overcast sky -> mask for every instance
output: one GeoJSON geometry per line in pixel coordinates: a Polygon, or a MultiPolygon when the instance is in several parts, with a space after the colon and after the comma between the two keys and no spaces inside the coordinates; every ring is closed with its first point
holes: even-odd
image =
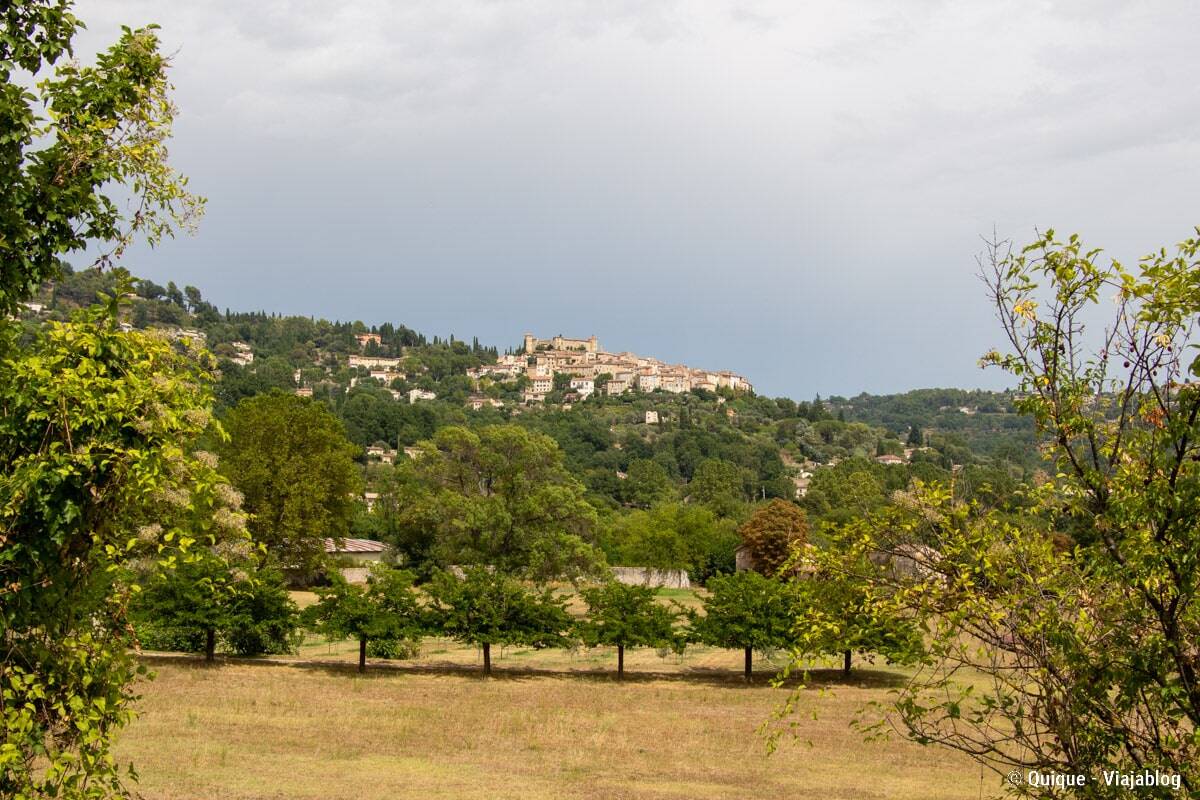
{"type": "Polygon", "coordinates": [[[404,3],[376,0],[130,2],[87,0],[76,8],[91,30],[78,42],[81,57],[114,40],[121,26],[157,22],[171,52],[179,115],[171,157],[210,204],[197,236],[132,254],[127,265],[138,275],[196,285],[218,306],[408,325],[423,332],[515,346],[524,332],[599,337],[604,347],[744,373],[761,393],[797,397],[942,386],[1001,387],[1006,379],[975,364],[1000,336],[974,271],[981,233],[1028,241],[1038,227],[1078,233],[1123,261],[1184,239],[1200,221],[1200,66],[1194,40],[1200,9],[1195,2],[934,2],[930,0],[731,2],[556,0],[404,3]]]}

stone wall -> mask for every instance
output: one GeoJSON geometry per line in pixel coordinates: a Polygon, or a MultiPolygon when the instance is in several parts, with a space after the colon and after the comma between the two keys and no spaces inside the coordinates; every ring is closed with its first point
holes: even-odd
{"type": "Polygon", "coordinates": [[[649,586],[655,588],[667,588],[686,589],[691,588],[688,573],[684,570],[659,570],[651,568],[631,567],[613,567],[612,571],[615,580],[624,584],[649,586]]]}

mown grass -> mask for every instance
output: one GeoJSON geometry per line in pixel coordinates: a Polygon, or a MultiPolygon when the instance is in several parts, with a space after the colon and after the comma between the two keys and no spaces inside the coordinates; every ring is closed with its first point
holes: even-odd
{"type": "Polygon", "coordinates": [[[814,675],[826,684],[804,690],[796,717],[798,740],[788,740],[771,756],[758,730],[789,692],[763,683],[747,687],[738,679],[738,654],[715,651],[666,660],[644,650],[630,654],[631,679],[619,684],[610,675],[612,655],[602,650],[574,654],[510,650],[497,660],[498,677],[484,681],[475,670],[475,654],[449,642],[429,640],[415,662],[394,662],[400,669],[377,665],[363,677],[352,671],[352,645],[309,642],[304,661],[235,661],[207,667],[192,658],[150,659],[158,679],[141,684],[140,718],[119,738],[118,758],[135,762],[141,774],[140,792],[149,799],[220,798],[522,798],[655,798],[787,797],[792,798],[952,798],[994,796],[999,783],[962,756],[897,740],[868,743],[849,724],[863,703],[883,698],[904,674],[882,669],[862,669],[846,684],[831,672],[814,675]]]}

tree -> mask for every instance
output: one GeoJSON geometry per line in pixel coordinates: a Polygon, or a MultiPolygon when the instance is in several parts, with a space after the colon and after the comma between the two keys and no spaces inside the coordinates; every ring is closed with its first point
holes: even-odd
{"type": "Polygon", "coordinates": [[[145,580],[145,588],[136,599],[131,611],[141,646],[153,649],[182,649],[192,651],[202,648],[206,662],[214,662],[218,632],[230,626],[230,600],[237,590],[229,565],[212,553],[197,552],[185,558],[172,569],[145,580]]]}
{"type": "Polygon", "coordinates": [[[515,578],[484,567],[467,567],[461,578],[450,572],[439,572],[429,585],[432,626],[447,636],[464,643],[482,646],[484,676],[492,676],[491,649],[492,644],[532,646],[536,648],[562,646],[566,643],[566,633],[571,629],[571,619],[562,600],[556,598],[550,590],[532,591],[515,578]]]}
{"type": "Polygon", "coordinates": [[[793,643],[792,629],[795,616],[795,600],[797,593],[795,584],[766,577],[754,571],[743,572],[710,578],[706,586],[710,594],[704,599],[704,615],[691,614],[692,635],[698,641],[711,646],[734,649],[741,648],[744,652],[744,677],[748,683],[752,677],[752,659],[754,650],[761,652],[787,648],[793,643]]]}
{"type": "Polygon", "coordinates": [[[638,508],[649,508],[659,502],[670,499],[674,492],[670,478],[663,466],[653,461],[645,459],[635,459],[630,462],[625,479],[621,485],[621,496],[626,504],[638,508]]]}
{"type": "Polygon", "coordinates": [[[373,640],[400,642],[418,640],[425,630],[425,613],[417,599],[411,574],[382,565],[374,565],[365,586],[348,583],[339,573],[332,573],[330,586],[317,588],[318,602],[305,610],[305,623],[333,639],[356,638],[359,644],[358,672],[365,672],[369,644],[373,640]]]}
{"type": "Polygon", "coordinates": [[[909,428],[906,444],[911,447],[921,447],[924,443],[924,438],[921,429],[916,423],[912,423],[909,428]]]}
{"type": "Polygon", "coordinates": [[[871,660],[878,654],[891,663],[910,664],[920,661],[924,653],[917,617],[896,606],[894,594],[882,588],[897,575],[874,563],[859,549],[850,546],[843,550],[836,547],[822,552],[818,559],[811,550],[802,558],[807,577],[794,583],[793,651],[797,661],[814,656],[842,656],[842,676],[848,678],[851,673],[854,653],[864,654],[871,660]]]}
{"type": "Polygon", "coordinates": [[[749,553],[755,570],[769,577],[775,577],[793,558],[798,549],[804,546],[807,540],[808,527],[805,512],[793,503],[778,499],[774,499],[757,509],[751,517],[737,530],[749,553]]]}
{"type": "Polygon", "coordinates": [[[0,216],[0,542],[0,675],[3,739],[0,743],[0,796],[96,797],[123,793],[122,781],[108,753],[111,733],[129,719],[133,665],[125,649],[125,601],[130,587],[115,585],[113,568],[132,553],[177,545],[150,534],[131,543],[130,533],[162,504],[162,491],[182,501],[158,531],[175,535],[191,503],[218,484],[214,473],[179,450],[198,433],[195,421],[207,405],[207,370],[142,337],[117,335],[115,301],[63,325],[36,333],[32,344],[19,344],[9,316],[46,280],[62,274],[62,256],[92,249],[101,264],[111,264],[137,236],[153,242],[192,222],[203,206],[165,159],[174,111],[168,95],[167,63],[152,29],[129,30],[91,66],[61,61],[81,24],[65,0],[29,0],[6,3],[0,18],[0,172],[4,212],[0,216]]]}
{"type": "Polygon", "coordinates": [[[186,191],[186,180],[167,165],[166,149],[175,110],[168,95],[167,58],[160,53],[154,28],[125,29],[118,42],[96,58],[94,67],[61,60],[81,24],[65,0],[27,0],[7,4],[0,18],[0,130],[4,131],[0,174],[5,212],[0,219],[0,318],[6,317],[44,281],[58,275],[61,255],[92,248],[101,264],[113,263],[139,235],[154,243],[195,221],[204,202],[186,191]]]}
{"type": "Polygon", "coordinates": [[[256,541],[262,543],[283,568],[308,578],[319,570],[325,559],[324,538],[344,538],[354,513],[353,498],[361,493],[359,472],[353,460],[358,450],[346,439],[340,422],[320,403],[293,395],[274,392],[245,399],[225,417],[224,424],[230,438],[218,446],[223,471],[244,497],[244,507],[251,515],[250,529],[256,541]]]}
{"type": "Polygon", "coordinates": [[[710,458],[699,461],[688,487],[688,492],[693,501],[704,504],[723,516],[735,516],[737,507],[745,500],[745,477],[742,470],[731,462],[710,458]]]}
{"type": "Polygon", "coordinates": [[[269,569],[257,569],[257,558],[245,548],[232,549],[224,547],[217,550],[200,548],[180,558],[173,569],[156,569],[142,580],[143,588],[131,605],[130,615],[142,648],[204,652],[206,661],[213,662],[218,641],[223,641],[235,654],[248,655],[292,652],[299,611],[283,586],[281,574],[269,569]]]}
{"type": "MultiPolygon", "coordinates": [[[[79,311],[70,323],[49,323],[34,331],[32,342],[17,349],[11,325],[0,328],[0,483],[0,721],[0,797],[96,797],[124,794],[122,780],[109,751],[112,733],[131,718],[132,684],[137,668],[130,651],[128,604],[139,587],[125,578],[131,560],[154,559],[169,568],[190,550],[245,538],[244,520],[236,511],[234,492],[216,474],[212,457],[190,449],[210,423],[212,361],[202,352],[183,352],[159,337],[119,330],[119,302],[110,298],[105,306],[79,311]]],[[[119,295],[133,288],[127,277],[119,286],[119,295]]]]}
{"type": "Polygon", "coordinates": [[[733,571],[735,567],[735,552],[740,542],[731,520],[720,519],[706,507],[682,503],[662,503],[647,511],[635,511],[615,517],[605,529],[603,545],[611,563],[630,566],[638,566],[664,570],[678,569],[687,570],[692,579],[701,581],[714,574],[733,571]]]}
{"type": "Polygon", "coordinates": [[[655,592],[652,588],[611,581],[601,586],[584,588],[579,591],[587,606],[587,615],[576,625],[576,630],[584,643],[591,647],[599,645],[616,646],[618,655],[617,680],[624,678],[624,657],[626,647],[647,647],[682,649],[683,639],[675,634],[674,625],[679,613],[655,601],[655,592]]]}
{"type": "Polygon", "coordinates": [[[413,469],[422,491],[405,513],[408,522],[433,533],[435,558],[443,565],[458,564],[489,565],[506,572],[544,579],[596,571],[603,558],[591,543],[596,520],[595,511],[584,498],[584,488],[563,465],[561,453],[552,438],[512,425],[493,425],[475,432],[454,426],[442,428],[423,447],[413,469]]]}
{"type": "MultiPolygon", "coordinates": [[[[1195,460],[1200,433],[1200,363],[1192,334],[1200,318],[1200,236],[1144,258],[1135,270],[1102,262],[1075,237],[1060,242],[1051,230],[1017,253],[994,241],[983,259],[984,274],[1008,344],[983,357],[1018,378],[1017,408],[1034,419],[1055,474],[1026,492],[1034,507],[1016,512],[977,507],[957,499],[947,486],[923,486],[869,518],[833,531],[845,563],[924,544],[934,553],[907,577],[864,569],[859,589],[885,612],[908,614],[926,627],[924,666],[899,692],[885,721],[919,742],[940,744],[966,753],[998,772],[1031,770],[1093,776],[1106,772],[1177,775],[1182,795],[1200,793],[1200,620],[1195,565],[1200,562],[1200,462],[1195,460]],[[1116,296],[1112,316],[1100,336],[1087,327],[1116,296]],[[965,682],[957,679],[964,671],[981,677],[965,682]]],[[[1090,779],[1070,796],[1092,798],[1127,796],[1128,789],[1090,779]]],[[[1027,796],[1065,797],[1067,789],[1021,785],[1010,790],[1027,796]]]]}

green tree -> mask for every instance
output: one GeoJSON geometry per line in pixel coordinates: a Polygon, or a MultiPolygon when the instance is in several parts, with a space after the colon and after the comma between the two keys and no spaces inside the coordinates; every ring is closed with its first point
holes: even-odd
{"type": "MultiPolygon", "coordinates": [[[[158,336],[120,332],[118,302],[111,298],[106,306],[78,312],[71,323],[50,323],[35,331],[31,342],[17,349],[11,325],[0,327],[0,474],[0,684],[1,688],[0,797],[99,797],[125,793],[110,751],[111,734],[131,718],[132,680],[137,670],[129,648],[128,603],[138,587],[125,579],[127,565],[135,559],[156,559],[168,567],[190,550],[246,536],[232,490],[216,475],[211,457],[189,452],[197,437],[210,425],[212,362],[201,352],[182,352],[158,336]]],[[[120,292],[132,289],[127,279],[120,292]]]]}
{"type": "Polygon", "coordinates": [[[765,652],[788,648],[794,641],[792,632],[795,616],[796,587],[794,583],[766,577],[754,571],[743,571],[736,574],[712,577],[705,586],[709,594],[704,600],[704,615],[691,614],[692,635],[698,641],[711,646],[734,649],[741,648],[744,652],[744,677],[747,682],[751,681],[753,651],[765,652]]]}
{"type": "Polygon", "coordinates": [[[224,642],[231,652],[241,655],[253,655],[291,652],[294,648],[294,636],[298,621],[298,610],[283,585],[282,576],[276,571],[256,568],[256,558],[248,553],[224,547],[218,550],[199,549],[178,560],[173,569],[159,570],[141,580],[144,589],[134,598],[130,612],[140,644],[143,648],[205,652],[206,661],[213,662],[218,641],[224,642]]]}
{"type": "Polygon", "coordinates": [[[669,500],[674,493],[674,487],[664,467],[653,461],[645,459],[634,459],[629,465],[625,479],[621,485],[621,497],[627,505],[639,508],[649,508],[659,502],[669,500]]]}
{"type": "Polygon", "coordinates": [[[624,676],[624,657],[626,647],[646,647],[682,649],[684,639],[676,635],[674,625],[679,616],[678,612],[657,602],[652,588],[611,581],[598,587],[585,587],[579,591],[587,606],[587,615],[576,624],[576,631],[584,643],[591,647],[599,645],[616,646],[618,656],[617,679],[622,680],[624,676]]]}
{"type": "Polygon", "coordinates": [[[629,566],[639,566],[665,570],[678,569],[687,570],[692,579],[702,581],[712,574],[734,571],[736,550],[740,543],[731,520],[719,518],[706,507],[683,503],[662,503],[647,511],[635,511],[617,516],[609,522],[604,534],[603,545],[611,563],[629,566]]]}
{"type": "Polygon", "coordinates": [[[354,497],[361,494],[360,474],[353,460],[358,450],[346,439],[340,422],[320,403],[292,395],[275,392],[245,399],[223,420],[230,438],[218,446],[223,471],[244,497],[244,507],[251,515],[250,529],[256,541],[263,544],[281,567],[307,577],[317,573],[325,559],[324,538],[344,538],[354,514],[354,497]]]}
{"type": "Polygon", "coordinates": [[[167,58],[160,53],[154,28],[125,29],[118,42],[86,66],[62,57],[71,53],[71,42],[81,24],[66,0],[20,0],[6,4],[0,15],[0,154],[0,175],[5,213],[0,216],[0,317],[8,316],[46,280],[58,276],[61,255],[92,249],[101,264],[113,263],[136,237],[145,237],[152,243],[193,222],[204,202],[186,191],[186,180],[168,165],[166,148],[175,109],[168,95],[167,58]]]}
{"type": "Polygon", "coordinates": [[[426,618],[413,587],[412,574],[382,565],[372,567],[366,586],[348,583],[339,573],[332,573],[330,586],[317,588],[318,602],[304,610],[305,623],[332,639],[355,638],[359,644],[358,672],[365,672],[369,645],[372,641],[411,642],[418,640],[425,631],[426,618]]]}
{"type": "Polygon", "coordinates": [[[431,441],[425,443],[413,469],[421,491],[404,514],[409,524],[432,532],[432,549],[440,564],[478,564],[533,578],[551,578],[596,571],[603,558],[592,544],[597,515],[584,498],[584,488],[565,467],[559,450],[552,438],[512,425],[494,425],[475,432],[453,426],[440,429],[431,441]]]}
{"type": "Polygon", "coordinates": [[[854,652],[872,658],[882,656],[891,663],[910,664],[921,660],[924,654],[920,632],[915,616],[896,608],[892,594],[882,588],[897,576],[875,565],[859,549],[849,548],[844,552],[835,549],[826,552],[815,568],[812,553],[806,553],[805,558],[808,573],[804,579],[795,582],[793,652],[802,659],[814,656],[842,656],[842,676],[850,677],[854,652]]]}
{"type": "Polygon", "coordinates": [[[747,549],[755,570],[769,577],[775,577],[794,559],[798,549],[804,547],[807,541],[808,527],[806,515],[802,509],[790,502],[774,499],[758,508],[748,520],[738,529],[743,544],[747,549]]]}
{"type": "Polygon", "coordinates": [[[708,458],[699,462],[688,486],[688,492],[693,501],[704,504],[723,516],[736,516],[737,507],[745,501],[745,475],[737,465],[723,460],[708,458]]]}
{"type": "Polygon", "coordinates": [[[916,423],[910,424],[906,444],[911,447],[921,447],[924,443],[924,438],[921,429],[916,423]]]}
{"type": "Polygon", "coordinates": [[[492,644],[533,646],[537,648],[563,646],[571,626],[571,619],[562,600],[556,598],[549,589],[534,591],[515,578],[484,567],[467,567],[462,578],[450,572],[439,572],[429,585],[432,626],[450,638],[482,647],[484,676],[492,675],[491,648],[492,644]]]}
{"type": "MultiPolygon", "coordinates": [[[[924,545],[933,552],[908,576],[864,569],[856,590],[886,615],[907,614],[925,626],[925,667],[899,691],[882,724],[897,727],[914,740],[962,750],[992,769],[1096,775],[1147,770],[1179,776],[1180,791],[1150,788],[1148,795],[1165,797],[1200,793],[1200,669],[1200,613],[1195,565],[1200,563],[1200,464],[1194,457],[1200,436],[1200,365],[1193,334],[1200,317],[1200,236],[1144,258],[1134,270],[1101,259],[1075,236],[1061,242],[1051,230],[1019,253],[993,242],[984,258],[984,273],[1008,343],[982,360],[1011,372],[1019,381],[1016,407],[1034,419],[1056,475],[1027,492],[1033,508],[1015,513],[965,504],[945,486],[917,486],[911,495],[869,517],[834,531],[838,564],[862,563],[872,555],[924,545]],[[1102,336],[1087,328],[1116,297],[1102,336]],[[1062,548],[1063,530],[1070,530],[1069,547],[1062,548]],[[964,671],[982,679],[959,680],[964,671]]],[[[1070,795],[1085,798],[1124,798],[1129,790],[1090,779],[1070,795]]],[[[1052,787],[1012,786],[1009,791],[1027,796],[1067,796],[1052,787]]]]}

